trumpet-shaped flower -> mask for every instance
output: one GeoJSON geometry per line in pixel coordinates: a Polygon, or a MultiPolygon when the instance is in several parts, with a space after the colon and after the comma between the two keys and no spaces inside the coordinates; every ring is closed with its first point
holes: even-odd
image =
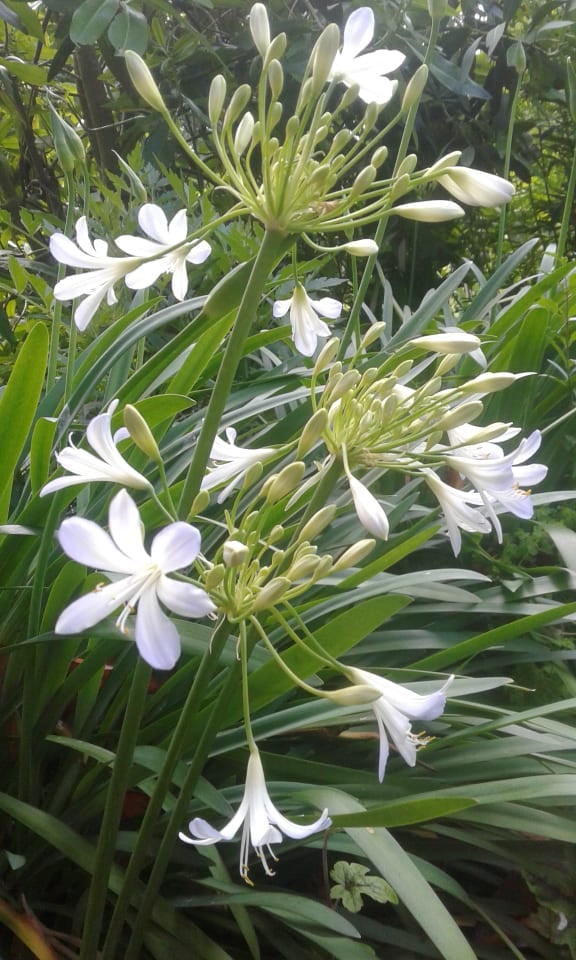
{"type": "Polygon", "coordinates": [[[314,354],[318,337],[324,338],[330,336],[330,327],[319,318],[323,316],[332,319],[337,319],[340,315],[343,305],[335,299],[327,297],[317,300],[310,298],[301,284],[296,284],[292,296],[288,299],[275,301],[273,307],[273,317],[282,318],[289,310],[289,317],[292,329],[293,340],[297,350],[304,356],[310,357],[314,354]]]}
{"type": "Polygon", "coordinates": [[[431,470],[423,470],[428,485],[436,497],[444,514],[451,544],[455,556],[459,556],[462,540],[460,530],[471,532],[488,533],[491,529],[491,525],[487,519],[474,504],[479,502],[476,494],[468,493],[451,486],[443,481],[431,470]]]}
{"type": "Polygon", "coordinates": [[[348,480],[356,512],[362,526],[375,537],[384,540],[388,539],[389,529],[389,523],[385,512],[380,504],[367,487],[358,480],[350,473],[348,473],[348,480]]]}
{"type": "Polygon", "coordinates": [[[128,235],[122,235],[116,239],[116,245],[124,252],[136,258],[145,259],[145,263],[135,267],[126,277],[126,285],[131,289],[144,289],[149,287],[164,273],[170,273],[172,277],[172,290],[175,298],[180,301],[185,299],[188,287],[187,263],[200,264],[204,262],[211,252],[211,246],[205,241],[187,241],[187,218],[185,208],[178,211],[169,223],[163,210],[155,204],[147,203],[140,208],[138,215],[139,226],[149,239],[128,235]]]}
{"type": "Polygon", "coordinates": [[[393,97],[397,83],[388,79],[386,75],[399,68],[405,59],[404,53],[393,50],[379,50],[364,54],[360,53],[372,40],[375,28],[374,15],[369,7],[360,7],[348,17],[344,30],[343,44],[341,50],[337,52],[329,74],[329,80],[344,82],[348,86],[359,84],[358,96],[367,103],[386,104],[393,97]]]}
{"type": "Polygon", "coordinates": [[[222,840],[232,840],[243,825],[240,853],[240,876],[250,884],[248,859],[250,846],[253,847],[267,875],[271,876],[275,873],[270,867],[266,858],[266,851],[275,860],[271,845],[282,841],[284,834],[294,839],[302,840],[317,832],[327,829],[332,823],[325,809],[317,820],[308,825],[295,824],[282,815],[273,804],[267,789],[262,765],[259,753],[254,749],[250,753],[247,769],[244,797],[236,813],[225,827],[219,831],[215,829],[203,819],[195,818],[189,824],[190,837],[183,833],[179,834],[181,840],[189,844],[202,845],[210,845],[222,840]]]}
{"type": "Polygon", "coordinates": [[[382,781],[389,753],[388,736],[400,754],[409,766],[415,766],[417,750],[429,741],[421,734],[412,734],[411,722],[416,720],[427,721],[436,719],[444,712],[446,701],[446,690],[454,678],[449,678],[440,689],[429,695],[420,695],[400,685],[367,671],[350,667],[346,672],[354,683],[371,686],[380,692],[381,696],[371,704],[377,721],[380,739],[379,762],[379,780],[382,781]]]}
{"type": "Polygon", "coordinates": [[[457,166],[445,168],[437,181],[453,196],[459,201],[472,206],[483,206],[487,207],[498,206],[508,202],[516,192],[512,183],[501,177],[482,171],[475,170],[470,168],[457,166]]]}
{"type": "Polygon", "coordinates": [[[104,571],[112,582],[72,602],[61,614],[55,626],[55,633],[64,635],[80,633],[106,618],[121,606],[122,610],[116,625],[125,633],[128,617],[136,608],[135,639],[140,655],[155,669],[169,670],[174,666],[180,654],[180,642],[177,628],[162,611],[160,602],[178,616],[198,618],[214,612],[214,605],[205,591],[192,584],[171,579],[167,574],[191,566],[200,551],[200,533],[195,527],[183,522],[170,523],[153,538],[149,554],[145,549],[139,511],[129,494],[123,489],[111,501],[109,511],[109,534],[94,522],[78,517],[64,518],[57,534],[61,547],[73,560],[104,571]]]}
{"type": "Polygon", "coordinates": [[[265,462],[277,453],[276,448],[242,448],[235,443],[237,433],[235,429],[230,427],[225,430],[227,440],[218,437],[214,440],[210,458],[218,464],[205,475],[201,485],[202,490],[211,490],[226,482],[226,488],[221,491],[217,498],[218,503],[222,503],[234,488],[239,485],[243,477],[254,464],[265,462]]]}
{"type": "Polygon", "coordinates": [[[128,436],[127,430],[123,427],[112,435],[111,428],[112,417],[118,404],[118,400],[113,400],[105,411],[91,420],[86,431],[87,440],[94,453],[75,447],[70,439],[70,445],[55,455],[59,465],[70,472],[71,476],[57,478],[45,484],[40,492],[40,496],[55,492],[61,489],[81,483],[107,481],[138,489],[148,489],[152,486],[145,477],[129,465],[117,448],[117,443],[128,436]]]}
{"type": "Polygon", "coordinates": [[[76,224],[76,243],[61,233],[54,233],[50,239],[50,250],[53,256],[58,262],[86,270],[83,274],[64,278],[54,286],[54,295],[57,301],[66,301],[84,297],[74,312],[74,320],[79,330],[84,331],[105,297],[110,306],[118,301],[113,287],[136,265],[132,257],[121,258],[108,256],[108,245],[104,240],[96,239],[92,242],[89,235],[86,217],[81,216],[76,224]]]}

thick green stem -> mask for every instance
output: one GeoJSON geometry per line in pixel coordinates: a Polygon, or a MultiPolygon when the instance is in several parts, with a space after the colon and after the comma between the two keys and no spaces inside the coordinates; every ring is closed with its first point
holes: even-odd
{"type": "MultiPolygon", "coordinates": [[[[359,325],[360,312],[368,289],[377,260],[377,254],[368,258],[354,301],[341,343],[338,356],[342,360],[345,356],[354,331],[359,325]]],[[[419,97],[409,109],[396,159],[393,176],[396,176],[399,168],[407,154],[420,101],[419,97]]],[[[433,21],[427,48],[423,63],[429,65],[435,48],[439,27],[439,21],[436,17],[433,21]]],[[[379,248],[383,240],[388,220],[388,216],[380,218],[374,239],[379,248]]]]}
{"type": "Polygon", "coordinates": [[[224,410],[233,384],[237,368],[243,354],[244,345],[255,317],[259,301],[270,274],[274,268],[285,245],[285,237],[279,233],[267,230],[264,235],[261,247],[254,263],[222,361],[200,433],[184,484],[178,508],[180,518],[186,519],[200,487],[224,410]]]}
{"type": "Polygon", "coordinates": [[[560,261],[564,254],[573,208],[574,199],[576,188],[576,145],[566,194],[563,215],[557,246],[556,255],[556,266],[560,266],[560,261]]]}
{"type": "Polygon", "coordinates": [[[99,941],[102,924],[102,919],[107,897],[110,871],[115,853],[118,824],[121,816],[123,802],[128,783],[133,753],[139,730],[150,678],[150,667],[138,656],[129,694],[104,810],[100,830],[94,870],[87,903],[80,956],[79,960],[99,960],[99,941]]]}
{"type": "MultiPolygon", "coordinates": [[[[146,890],[134,924],[130,942],[122,960],[139,960],[142,942],[157,895],[172,854],[175,842],[187,814],[190,799],[206,760],[215,737],[220,728],[222,715],[229,700],[238,683],[238,670],[241,664],[237,661],[228,670],[228,674],[208,720],[204,726],[196,746],[195,751],[177,801],[173,809],[159,848],[155,855],[153,867],[146,884],[146,890]]],[[[101,960],[108,960],[105,954],[101,960]]]]}
{"type": "MultiPolygon", "coordinates": [[[[57,368],[60,326],[63,306],[61,301],[54,301],[54,306],[51,329],[46,379],[46,393],[55,385],[57,368]]],[[[64,229],[65,236],[71,237],[74,220],[75,205],[74,201],[75,195],[74,179],[71,173],[65,173],[66,193],[66,217],[64,229]]],[[[57,273],[57,283],[64,278],[66,271],[66,265],[59,262],[57,273]]],[[[71,318],[71,331],[74,322],[71,318]]]]}
{"type": "MultiPolygon", "coordinates": [[[[220,623],[215,632],[210,647],[204,653],[174,732],[162,767],[160,771],[143,820],[139,830],[137,842],[126,871],[124,882],[113,913],[103,949],[101,960],[116,960],[116,947],[138,878],[147,857],[158,818],[175,769],[180,759],[193,720],[203,701],[203,694],[217,664],[221,653],[230,634],[231,624],[225,620],[220,623]]],[[[142,905],[143,916],[146,921],[146,914],[142,905]]]]}
{"type": "MultiPolygon", "coordinates": [[[[510,170],[512,146],[518,101],[521,88],[523,73],[519,72],[517,78],[510,113],[510,117],[508,126],[504,162],[503,175],[507,180],[510,170]]],[[[504,204],[501,209],[500,215],[497,246],[496,261],[496,269],[500,266],[502,261],[507,211],[507,204],[504,204]]]]}

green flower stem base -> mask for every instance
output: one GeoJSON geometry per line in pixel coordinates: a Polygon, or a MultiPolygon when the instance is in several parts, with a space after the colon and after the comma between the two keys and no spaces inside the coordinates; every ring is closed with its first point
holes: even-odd
{"type": "Polygon", "coordinates": [[[243,351],[244,346],[254,320],[260,298],[271,273],[285,249],[286,241],[284,235],[271,231],[266,231],[258,254],[255,261],[239,307],[238,314],[225,351],[200,433],[184,484],[178,508],[179,516],[183,519],[187,518],[195,497],[199,490],[226,404],[243,351]]]}

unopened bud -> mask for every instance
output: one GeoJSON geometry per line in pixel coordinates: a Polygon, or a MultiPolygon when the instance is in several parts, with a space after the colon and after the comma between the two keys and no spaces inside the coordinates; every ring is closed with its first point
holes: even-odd
{"type": "Polygon", "coordinates": [[[149,426],[137,409],[131,405],[125,405],[123,416],[125,426],[132,440],[140,450],[157,463],[161,462],[161,457],[159,449],[149,426]]]}
{"type": "Polygon", "coordinates": [[[401,109],[403,113],[407,113],[413,105],[419,101],[427,82],[429,72],[427,64],[421,64],[410,79],[407,85],[402,102],[401,109]]]}
{"type": "Polygon", "coordinates": [[[316,376],[328,367],[337,354],[340,344],[339,338],[333,337],[326,342],[319,354],[314,365],[314,375],[316,376]]]}
{"type": "MultiPolygon", "coordinates": [[[[360,344],[360,350],[363,351],[370,345],[379,338],[386,328],[386,322],[375,322],[369,329],[362,338],[360,344]]],[[[376,368],[369,368],[374,370],[375,377],[377,374],[376,368]]],[[[369,373],[365,370],[365,374],[369,373]]]]}
{"type": "Polygon", "coordinates": [[[217,588],[222,582],[224,578],[226,570],[223,564],[218,564],[213,567],[205,574],[204,581],[207,590],[212,590],[217,588]]]}
{"type": "Polygon", "coordinates": [[[427,177],[432,177],[439,173],[443,170],[457,165],[461,157],[461,151],[453,151],[436,161],[427,171],[427,177]]]}
{"type": "Polygon", "coordinates": [[[360,373],[357,370],[353,369],[346,372],[339,380],[329,394],[329,402],[332,403],[344,395],[350,390],[357,386],[360,381],[361,377],[360,373]]]}
{"type": "Polygon", "coordinates": [[[314,98],[319,95],[327,81],[340,44],[340,32],[337,24],[329,24],[323,31],[318,39],[312,52],[310,60],[312,67],[312,79],[313,83],[311,93],[314,98]]]}
{"type": "Polygon", "coordinates": [[[238,117],[245,109],[250,99],[252,93],[251,88],[248,84],[242,84],[234,93],[226,110],[223,123],[225,127],[235,122],[238,117]]]}
{"type": "Polygon", "coordinates": [[[241,157],[247,148],[251,141],[254,127],[254,117],[250,112],[246,112],[238,125],[234,139],[234,148],[238,157],[241,157]]]}
{"type": "Polygon", "coordinates": [[[302,529],[298,538],[301,541],[314,541],[323,530],[330,525],[336,514],[337,508],[335,504],[330,504],[323,507],[314,514],[307,522],[302,529]]]}
{"type": "Polygon", "coordinates": [[[319,557],[315,554],[302,557],[295,561],[286,574],[292,582],[307,579],[315,573],[319,563],[319,557]]]}
{"type": "Polygon", "coordinates": [[[473,400],[461,404],[448,412],[437,421],[436,428],[441,431],[446,431],[474,421],[483,411],[483,405],[481,401],[473,400]]]}
{"type": "Polygon", "coordinates": [[[371,159],[371,165],[377,168],[383,164],[386,160],[388,156],[388,148],[385,146],[379,146],[375,151],[371,159]]]}
{"type": "Polygon", "coordinates": [[[208,110],[210,122],[213,128],[216,126],[220,118],[225,100],[227,89],[225,78],[221,75],[216,75],[212,81],[210,87],[208,103],[208,110]]]}
{"type": "Polygon", "coordinates": [[[223,560],[226,567],[235,568],[244,564],[248,557],[250,552],[248,547],[243,543],[239,541],[230,539],[223,544],[222,552],[223,560]]]}
{"type": "Polygon", "coordinates": [[[269,533],[267,537],[267,542],[271,545],[277,542],[283,538],[285,534],[285,528],[280,524],[276,524],[269,533]]]}
{"type": "Polygon", "coordinates": [[[379,699],[382,695],[376,688],[365,684],[360,684],[327,693],[327,696],[336,703],[342,706],[350,706],[370,704],[379,699]]]}
{"type": "Polygon", "coordinates": [[[408,345],[441,354],[452,353],[468,353],[478,349],[481,345],[479,338],[462,330],[454,329],[449,332],[430,335],[412,339],[408,345]]]}
{"type": "Polygon", "coordinates": [[[440,19],[445,16],[451,14],[451,10],[447,10],[446,0],[428,0],[428,6],[429,14],[432,20],[440,19]]]}
{"type": "Polygon", "coordinates": [[[332,569],[333,563],[331,555],[325,555],[320,557],[317,564],[313,579],[316,582],[329,573],[332,569]]]}
{"type": "Polygon", "coordinates": [[[263,59],[265,58],[270,46],[271,37],[267,10],[264,4],[257,3],[252,6],[250,13],[249,20],[250,29],[254,43],[263,59]]]}
{"type": "Polygon", "coordinates": [[[318,441],[322,436],[327,424],[327,413],[325,408],[319,408],[306,424],[303,430],[298,444],[297,453],[298,458],[304,456],[309,450],[313,448],[318,441]]]}
{"type": "Polygon", "coordinates": [[[354,83],[349,87],[348,87],[341,98],[338,108],[338,112],[348,109],[352,104],[356,103],[359,94],[360,86],[358,83],[354,83]]]}
{"type": "Polygon", "coordinates": [[[398,215],[405,219],[423,222],[444,222],[464,216],[464,210],[457,204],[451,201],[436,201],[432,200],[405,204],[394,207],[389,213],[398,215]]]}
{"type": "Polygon", "coordinates": [[[302,461],[297,461],[286,466],[277,474],[269,478],[262,487],[262,493],[266,498],[267,503],[272,504],[277,502],[292,492],[300,483],[304,475],[306,467],[302,461]]]}
{"type": "Polygon", "coordinates": [[[143,100],[151,107],[161,113],[167,113],[167,108],[162,98],[151,72],[145,62],[135,51],[125,49],[124,56],[130,78],[136,90],[143,100]]]}
{"type": "MultiPolygon", "coordinates": [[[[276,101],[271,105],[269,113],[268,124],[269,132],[277,125],[281,118],[283,110],[282,102],[276,101]]],[[[271,153],[275,152],[275,148],[271,148],[271,153]]],[[[273,138],[271,138],[271,143],[273,138]]]]}
{"type": "Polygon", "coordinates": [[[279,61],[273,58],[268,65],[268,80],[273,100],[278,100],[282,92],[284,81],[283,69],[279,61]]]}
{"type": "Polygon", "coordinates": [[[367,538],[358,541],[346,550],[333,564],[332,568],[333,572],[341,571],[357,565],[371,552],[376,544],[376,539],[367,538]]]}
{"type": "Polygon", "coordinates": [[[412,187],[409,173],[402,173],[394,180],[389,193],[389,200],[391,204],[394,201],[405,194],[412,189],[412,187]]]}
{"type": "Polygon", "coordinates": [[[287,39],[286,34],[282,32],[272,39],[264,64],[264,68],[266,68],[269,62],[274,59],[281,60],[285,52],[287,44],[287,39]]]}
{"type": "Polygon", "coordinates": [[[374,240],[368,239],[361,239],[344,244],[343,249],[352,256],[359,257],[367,257],[375,255],[378,253],[378,245],[374,240]]]}
{"type": "Polygon", "coordinates": [[[71,173],[77,164],[81,166],[85,163],[85,153],[81,138],[76,132],[57,112],[49,102],[51,117],[51,124],[54,146],[61,169],[66,173],[71,173]]]}
{"type": "Polygon", "coordinates": [[[417,154],[409,154],[403,160],[398,169],[396,174],[398,178],[403,177],[406,175],[410,175],[415,169],[418,162],[417,154]]]}
{"type": "Polygon", "coordinates": [[[519,375],[507,372],[487,372],[478,376],[462,386],[461,390],[466,393],[478,393],[487,394],[500,391],[509,387],[519,378],[519,375]]]}
{"type": "Polygon", "coordinates": [[[349,195],[349,199],[351,200],[363,194],[372,184],[376,178],[377,172],[376,168],[371,165],[369,165],[359,172],[353,183],[349,195]]]}
{"type": "Polygon", "coordinates": [[[243,490],[248,489],[260,480],[263,472],[263,464],[260,462],[255,462],[247,470],[243,478],[242,487],[243,490]]]}
{"type": "Polygon", "coordinates": [[[210,503],[210,495],[208,490],[200,490],[194,499],[188,515],[189,519],[194,517],[204,512],[210,503]]]}
{"type": "Polygon", "coordinates": [[[267,609],[273,606],[282,598],[292,585],[292,582],[286,577],[278,577],[273,579],[260,590],[253,603],[252,609],[256,612],[267,609]]]}
{"type": "Polygon", "coordinates": [[[374,103],[369,103],[366,108],[363,121],[362,136],[366,136],[373,128],[377,121],[380,108],[378,104],[374,103]]]}

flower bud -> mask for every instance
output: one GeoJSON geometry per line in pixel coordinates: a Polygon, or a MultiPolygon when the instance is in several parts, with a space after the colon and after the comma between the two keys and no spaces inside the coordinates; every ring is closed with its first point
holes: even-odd
{"type": "Polygon", "coordinates": [[[160,463],[162,460],[158,446],[150,429],[147,423],[137,409],[131,405],[126,405],[123,413],[124,423],[127,430],[136,446],[156,463],[160,463]]]}
{"type": "Polygon", "coordinates": [[[499,176],[465,167],[447,167],[437,179],[440,184],[459,201],[472,206],[499,206],[509,201],[515,192],[513,184],[499,176]]]}
{"type": "Polygon", "coordinates": [[[350,547],[333,563],[332,572],[338,572],[357,565],[371,552],[376,544],[376,539],[362,539],[358,541],[350,547]]]}
{"type": "Polygon", "coordinates": [[[244,110],[250,99],[252,91],[248,84],[242,84],[234,93],[226,110],[223,123],[225,127],[233,123],[244,110]]]}
{"type": "Polygon", "coordinates": [[[265,58],[270,46],[271,39],[270,28],[266,6],[261,3],[255,3],[251,9],[249,17],[249,21],[250,29],[254,43],[263,59],[265,58]]]}
{"type": "Polygon", "coordinates": [[[274,59],[281,60],[285,52],[287,44],[287,39],[286,34],[282,32],[272,39],[265,61],[264,66],[266,69],[269,62],[274,59]]]}
{"type": "Polygon", "coordinates": [[[349,200],[353,200],[354,198],[358,197],[367,190],[371,186],[375,179],[377,174],[376,168],[370,165],[361,170],[353,182],[349,195],[349,200]]]}
{"type": "Polygon", "coordinates": [[[226,95],[227,89],[225,78],[221,75],[217,75],[213,79],[210,86],[208,105],[208,109],[209,117],[212,127],[216,126],[221,115],[226,95]]]}
{"type": "Polygon", "coordinates": [[[483,412],[483,405],[481,401],[477,400],[473,400],[460,404],[442,416],[434,426],[440,431],[445,431],[450,430],[473,421],[483,412]]]}
{"type": "Polygon", "coordinates": [[[443,170],[449,167],[453,167],[457,165],[462,155],[461,151],[454,151],[437,160],[431,167],[429,167],[426,173],[427,178],[435,178],[436,175],[443,170]]]}
{"type": "Polygon", "coordinates": [[[312,449],[321,437],[327,425],[327,413],[324,407],[317,410],[306,424],[301,434],[297,450],[297,457],[303,456],[311,449],[312,449]]]}
{"type": "Polygon", "coordinates": [[[408,154],[404,159],[398,168],[396,176],[402,178],[412,173],[415,169],[418,162],[417,154],[408,154]]]}
{"type": "Polygon", "coordinates": [[[211,568],[204,576],[204,582],[205,586],[208,591],[215,589],[221,584],[224,578],[226,570],[223,564],[218,564],[211,568]]]}
{"type": "Polygon", "coordinates": [[[446,0],[428,0],[428,6],[429,14],[432,20],[436,20],[450,14],[451,10],[447,10],[447,5],[446,0]]]}
{"type": "Polygon", "coordinates": [[[393,208],[389,213],[398,215],[405,219],[426,222],[442,222],[457,218],[464,216],[464,210],[457,204],[450,201],[421,201],[400,205],[393,208]]]}
{"type": "Polygon", "coordinates": [[[51,117],[51,126],[55,151],[62,171],[70,174],[78,163],[81,167],[85,161],[85,153],[81,138],[76,132],[57,112],[49,102],[51,117]]]}
{"type": "Polygon", "coordinates": [[[235,568],[244,564],[248,557],[250,552],[249,548],[243,543],[236,540],[230,539],[223,544],[222,553],[224,564],[229,568],[235,568]]]}
{"type": "Polygon", "coordinates": [[[285,528],[280,524],[276,524],[269,533],[267,537],[267,541],[270,546],[283,538],[285,534],[285,528]]]}
{"type": "Polygon", "coordinates": [[[274,475],[267,480],[263,486],[261,492],[266,498],[267,504],[272,504],[277,502],[292,492],[300,483],[304,475],[306,467],[302,461],[296,461],[283,468],[278,474],[274,475]]]}
{"type": "MultiPolygon", "coordinates": [[[[282,105],[278,100],[271,105],[269,113],[269,131],[271,131],[278,123],[281,118],[283,110],[282,105]]],[[[270,153],[275,152],[276,147],[271,147],[270,153]]],[[[277,138],[271,138],[270,143],[272,145],[272,141],[277,138]]],[[[276,140],[276,146],[278,145],[278,140],[276,140]]]]}
{"type": "Polygon", "coordinates": [[[340,344],[339,338],[333,337],[326,342],[319,354],[314,365],[314,375],[316,376],[324,370],[330,364],[337,354],[340,344]]]}
{"type": "Polygon", "coordinates": [[[342,706],[367,705],[379,699],[383,695],[376,688],[366,684],[360,684],[338,690],[326,692],[327,696],[336,703],[342,706]]]}
{"type": "Polygon", "coordinates": [[[268,82],[270,87],[271,95],[273,100],[278,100],[282,92],[284,81],[283,69],[279,61],[273,58],[268,65],[268,82]]]}
{"type": "Polygon", "coordinates": [[[414,346],[426,350],[441,354],[450,353],[468,353],[480,348],[481,342],[478,337],[455,328],[448,332],[414,338],[409,342],[410,346],[414,346]]]}
{"type": "Polygon", "coordinates": [[[234,139],[234,148],[238,157],[241,157],[247,148],[251,141],[254,127],[254,117],[250,112],[246,112],[243,116],[237,127],[234,139]]]}
{"type": "Polygon", "coordinates": [[[379,105],[376,103],[369,103],[366,108],[363,121],[362,136],[363,138],[372,130],[376,123],[380,109],[379,105]]]}
{"type": "Polygon", "coordinates": [[[136,90],[143,100],[151,107],[161,113],[167,113],[167,108],[162,98],[151,72],[144,61],[135,51],[129,50],[124,50],[124,57],[130,78],[136,90]]]}
{"type": "Polygon", "coordinates": [[[519,375],[507,372],[485,372],[460,387],[461,391],[467,393],[478,393],[487,394],[506,389],[519,379],[519,375]]]}
{"type": "Polygon", "coordinates": [[[288,578],[293,582],[306,579],[312,576],[315,572],[321,559],[315,554],[298,558],[289,569],[287,573],[288,578]]]}
{"type": "Polygon", "coordinates": [[[347,392],[357,386],[360,381],[361,377],[360,373],[357,370],[353,369],[346,372],[333,387],[326,399],[331,403],[335,401],[340,397],[344,396],[347,392]]]}
{"type": "Polygon", "coordinates": [[[338,107],[338,112],[344,111],[357,101],[359,93],[360,87],[359,83],[352,83],[346,90],[340,100],[338,107]]]}
{"type": "Polygon", "coordinates": [[[359,257],[369,257],[377,254],[379,249],[377,244],[374,240],[368,239],[361,239],[344,244],[343,249],[352,256],[359,257]]]}
{"type": "Polygon", "coordinates": [[[421,64],[410,79],[406,87],[401,108],[402,113],[407,113],[413,105],[419,101],[427,82],[429,72],[427,64],[421,64]]]}
{"type": "Polygon", "coordinates": [[[375,151],[371,159],[371,165],[377,168],[383,164],[386,160],[388,156],[388,148],[385,146],[379,146],[375,151]]]}
{"type": "Polygon", "coordinates": [[[255,462],[247,470],[244,476],[241,489],[246,490],[248,489],[260,480],[263,472],[263,464],[260,462],[255,462]]]}
{"type": "Polygon", "coordinates": [[[336,514],[337,508],[335,504],[330,504],[323,507],[314,514],[307,522],[302,529],[298,538],[299,541],[314,541],[325,528],[330,525],[336,514]]]}
{"type": "Polygon", "coordinates": [[[389,202],[391,203],[411,190],[412,186],[409,173],[403,173],[394,180],[389,192],[389,202]]]}
{"type": "Polygon", "coordinates": [[[261,589],[254,600],[252,607],[253,611],[257,612],[273,606],[282,598],[292,585],[291,581],[286,577],[278,577],[273,579],[261,589]]]}
{"type": "Polygon", "coordinates": [[[332,557],[329,555],[325,555],[320,557],[314,574],[313,581],[316,582],[329,573],[332,569],[332,557]]]}
{"type": "Polygon", "coordinates": [[[210,493],[206,490],[200,490],[194,499],[187,518],[190,519],[204,512],[210,502],[210,493]]]}
{"type": "Polygon", "coordinates": [[[312,69],[312,86],[311,95],[314,99],[319,95],[327,81],[340,44],[340,32],[337,24],[329,24],[322,32],[315,45],[310,58],[312,69]]]}
{"type": "MultiPolygon", "coordinates": [[[[361,340],[359,350],[363,351],[375,341],[377,340],[386,328],[386,322],[377,322],[372,324],[368,331],[367,330],[361,340]]],[[[369,368],[374,370],[374,379],[377,375],[377,368],[369,368]]],[[[367,373],[370,377],[373,375],[366,371],[363,377],[363,383],[367,373]]]]}

